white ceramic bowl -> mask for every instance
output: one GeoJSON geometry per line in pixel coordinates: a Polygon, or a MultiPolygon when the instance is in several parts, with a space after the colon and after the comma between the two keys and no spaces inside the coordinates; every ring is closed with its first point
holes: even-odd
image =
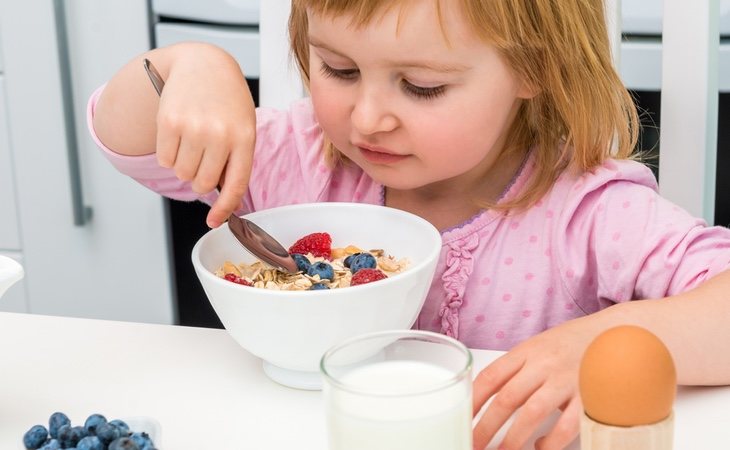
{"type": "Polygon", "coordinates": [[[407,270],[387,279],[362,285],[330,290],[302,291],[277,291],[238,285],[215,276],[213,272],[226,261],[252,263],[257,259],[241,246],[225,225],[212,230],[199,239],[192,251],[193,265],[210,302],[227,331],[244,349],[264,360],[264,371],[269,377],[282,384],[303,389],[320,389],[322,383],[317,369],[320,359],[326,350],[345,339],[368,332],[410,328],[414,323],[429,290],[441,248],[441,236],[435,227],[420,217],[394,208],[356,203],[318,203],[286,206],[256,212],[243,216],[260,226],[287,248],[301,237],[314,232],[328,232],[332,237],[333,247],[356,246],[363,249],[382,249],[397,258],[407,257],[412,262],[407,270]]]}

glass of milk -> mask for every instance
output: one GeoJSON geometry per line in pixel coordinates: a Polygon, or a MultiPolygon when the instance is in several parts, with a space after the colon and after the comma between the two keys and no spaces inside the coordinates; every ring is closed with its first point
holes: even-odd
{"type": "Polygon", "coordinates": [[[406,330],[369,333],[350,339],[328,350],[322,358],[320,366],[324,381],[323,388],[330,450],[472,450],[472,355],[461,342],[444,335],[425,331],[406,330]]]}

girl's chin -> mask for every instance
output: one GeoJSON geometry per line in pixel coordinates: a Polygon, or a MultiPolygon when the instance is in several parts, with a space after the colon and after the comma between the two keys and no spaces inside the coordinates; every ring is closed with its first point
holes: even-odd
{"type": "Polygon", "coordinates": [[[408,190],[420,188],[430,184],[430,180],[423,180],[423,173],[420,171],[412,172],[417,169],[405,167],[408,165],[400,164],[378,164],[370,162],[359,153],[353,154],[348,154],[348,152],[341,152],[344,156],[359,167],[376,182],[388,188],[399,190],[408,190]]]}
{"type": "Polygon", "coordinates": [[[426,181],[416,177],[410,176],[402,171],[389,173],[385,174],[377,170],[372,170],[372,168],[364,168],[364,171],[376,182],[387,188],[397,190],[411,190],[423,187],[429,184],[426,181]]]}

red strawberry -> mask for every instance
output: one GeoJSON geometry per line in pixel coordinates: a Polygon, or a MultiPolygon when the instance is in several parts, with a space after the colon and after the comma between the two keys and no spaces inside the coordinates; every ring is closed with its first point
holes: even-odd
{"type": "Polygon", "coordinates": [[[350,285],[353,286],[372,282],[387,278],[387,276],[381,271],[377,269],[369,268],[364,268],[359,270],[352,276],[350,285]]]}
{"type": "Polygon", "coordinates": [[[239,277],[233,273],[226,273],[224,277],[225,279],[234,283],[248,286],[252,286],[252,283],[243,278],[239,277]]]}
{"type": "Polygon", "coordinates": [[[305,255],[309,253],[316,257],[323,257],[329,259],[331,256],[331,248],[332,240],[330,235],[324,231],[319,233],[313,233],[303,237],[296,241],[289,249],[289,253],[292,254],[298,253],[299,254],[305,255]]]}

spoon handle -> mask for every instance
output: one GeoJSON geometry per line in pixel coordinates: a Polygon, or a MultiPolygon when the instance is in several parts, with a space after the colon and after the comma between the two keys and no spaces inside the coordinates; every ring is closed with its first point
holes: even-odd
{"type": "Polygon", "coordinates": [[[151,81],[158,95],[161,96],[162,90],[165,84],[161,76],[149,59],[145,58],[144,61],[144,66],[145,70],[151,81]]]}

